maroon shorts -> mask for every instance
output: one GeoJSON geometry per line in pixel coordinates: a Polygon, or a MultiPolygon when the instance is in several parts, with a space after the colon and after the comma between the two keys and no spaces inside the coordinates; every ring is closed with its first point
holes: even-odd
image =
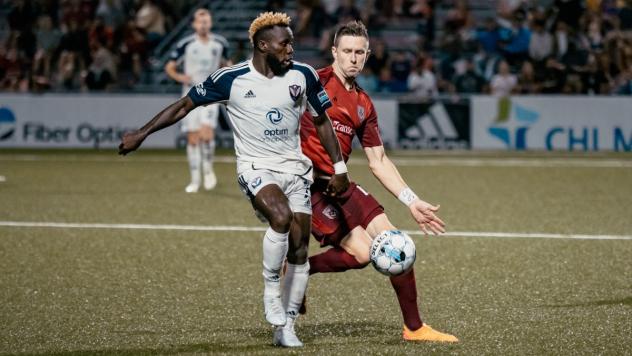
{"type": "Polygon", "coordinates": [[[312,233],[322,246],[330,245],[333,246],[338,246],[344,237],[354,228],[360,226],[364,228],[377,216],[384,212],[383,208],[372,195],[352,181],[347,191],[338,197],[333,198],[325,195],[324,191],[328,182],[318,178],[311,187],[312,219],[312,233]]]}

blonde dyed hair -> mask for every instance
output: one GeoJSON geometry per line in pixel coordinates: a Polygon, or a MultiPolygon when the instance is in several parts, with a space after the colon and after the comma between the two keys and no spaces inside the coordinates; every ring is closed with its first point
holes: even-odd
{"type": "Polygon", "coordinates": [[[249,36],[250,40],[254,45],[254,37],[260,30],[277,26],[289,26],[291,21],[290,17],[286,14],[281,12],[264,12],[259,15],[251,24],[249,30],[249,36]]]}

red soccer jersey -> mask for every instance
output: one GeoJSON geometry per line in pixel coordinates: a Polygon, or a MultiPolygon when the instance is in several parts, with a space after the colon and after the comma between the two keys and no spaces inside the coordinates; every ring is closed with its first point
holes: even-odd
{"type": "MultiPolygon", "coordinates": [[[[345,163],[352,151],[352,142],[354,135],[357,135],[362,147],[373,147],[382,145],[377,119],[377,114],[370,98],[367,93],[357,86],[351,90],[347,90],[330,66],[318,70],[319,78],[333,105],[327,111],[338,138],[345,163]]],[[[330,175],[334,173],[332,163],[326,151],[320,142],[310,112],[305,112],[302,117],[300,130],[302,151],[312,162],[315,170],[330,175]]]]}

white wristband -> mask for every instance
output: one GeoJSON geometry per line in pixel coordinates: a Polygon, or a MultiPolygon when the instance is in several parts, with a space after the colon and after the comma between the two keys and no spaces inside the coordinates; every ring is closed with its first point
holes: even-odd
{"type": "Polygon", "coordinates": [[[344,161],[340,161],[335,163],[334,162],[333,168],[334,166],[334,172],[336,175],[341,174],[347,173],[348,171],[347,167],[344,161]]]}
{"type": "Polygon", "coordinates": [[[408,187],[406,187],[406,188],[402,190],[398,196],[399,201],[400,201],[407,206],[411,206],[410,205],[414,200],[418,199],[418,196],[408,187]]]}

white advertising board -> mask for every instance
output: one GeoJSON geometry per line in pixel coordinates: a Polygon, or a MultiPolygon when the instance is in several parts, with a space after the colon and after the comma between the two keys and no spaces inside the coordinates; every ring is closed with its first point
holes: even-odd
{"type": "Polygon", "coordinates": [[[584,151],[632,151],[632,98],[628,97],[553,96],[519,96],[504,98],[485,96],[474,96],[471,102],[471,148],[476,149],[486,149],[584,151]]]}
{"type": "MultiPolygon", "coordinates": [[[[0,147],[78,148],[82,147],[109,148],[118,147],[121,133],[141,126],[167,105],[177,99],[175,95],[136,95],[132,94],[110,95],[68,94],[22,95],[1,94],[0,99],[0,147]]],[[[180,126],[175,125],[154,134],[148,138],[142,147],[165,148],[175,148],[180,126]]]]}

